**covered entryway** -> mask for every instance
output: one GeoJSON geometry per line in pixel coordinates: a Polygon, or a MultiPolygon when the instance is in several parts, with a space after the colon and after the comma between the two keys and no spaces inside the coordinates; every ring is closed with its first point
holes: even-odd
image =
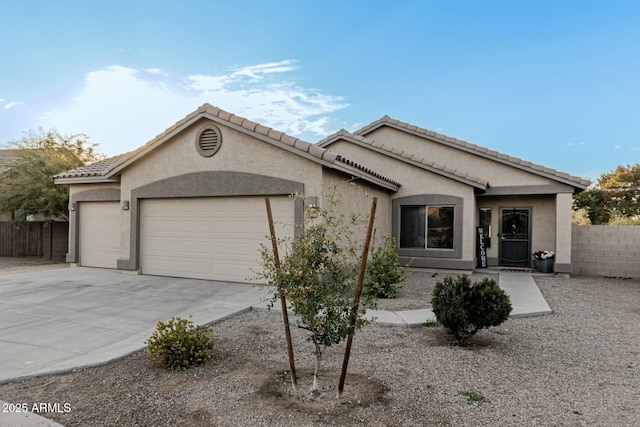
{"type": "Polygon", "coordinates": [[[501,221],[499,239],[500,237],[500,265],[504,266],[525,267],[529,267],[530,263],[530,239],[531,235],[530,212],[530,208],[502,208],[500,218],[501,221]]]}
{"type": "Polygon", "coordinates": [[[87,202],[78,202],[79,218],[79,265],[88,267],[117,268],[117,261],[119,257],[120,241],[120,211],[119,202],[87,202]]]}
{"type": "MultiPolygon", "coordinates": [[[[264,197],[211,197],[200,198],[145,199],[140,201],[140,267],[142,274],[241,282],[245,282],[255,277],[260,268],[260,243],[269,244],[269,232],[264,197]]],[[[294,227],[294,201],[287,196],[270,198],[278,237],[293,237],[294,227]]]]}

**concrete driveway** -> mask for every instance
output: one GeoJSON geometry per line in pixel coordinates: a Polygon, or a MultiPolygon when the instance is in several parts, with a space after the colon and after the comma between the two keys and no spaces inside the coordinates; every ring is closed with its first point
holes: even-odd
{"type": "Polygon", "coordinates": [[[59,372],[83,366],[101,364],[141,349],[159,321],[165,321],[175,315],[186,317],[191,315],[195,324],[209,323],[249,309],[268,298],[268,292],[253,285],[210,281],[124,274],[116,271],[78,267],[72,268],[24,273],[0,277],[0,382],[46,373],[59,372]]]}

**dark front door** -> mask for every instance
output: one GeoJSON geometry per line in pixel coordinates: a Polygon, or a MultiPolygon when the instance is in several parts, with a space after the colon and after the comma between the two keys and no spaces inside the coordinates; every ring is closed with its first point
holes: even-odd
{"type": "Polygon", "coordinates": [[[505,266],[530,267],[530,208],[501,208],[500,243],[500,265],[505,266]]]}

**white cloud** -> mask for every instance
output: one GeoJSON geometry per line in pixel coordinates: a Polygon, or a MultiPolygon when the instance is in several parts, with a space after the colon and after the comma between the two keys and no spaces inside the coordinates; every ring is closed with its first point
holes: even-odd
{"type": "Polygon", "coordinates": [[[587,144],[584,142],[570,142],[565,144],[567,145],[566,146],[570,147],[579,146],[583,146],[587,144]]]}
{"type": "Polygon", "coordinates": [[[327,127],[333,121],[328,114],[349,106],[343,98],[324,94],[314,89],[301,87],[286,79],[285,74],[299,69],[294,60],[287,60],[239,68],[225,73],[192,75],[184,77],[174,76],[159,68],[137,69],[116,65],[88,73],[77,96],[71,102],[44,113],[39,119],[45,128],[54,127],[63,133],[87,133],[96,142],[101,143],[103,151],[110,155],[131,150],[143,144],[205,102],[295,136],[314,141],[327,135],[332,130],[327,127]]]}
{"type": "MultiPolygon", "coordinates": [[[[4,105],[4,109],[9,110],[20,106],[24,106],[25,104],[24,102],[12,101],[8,102],[4,105]]],[[[2,103],[6,101],[4,99],[0,99],[0,103],[2,103]]]]}

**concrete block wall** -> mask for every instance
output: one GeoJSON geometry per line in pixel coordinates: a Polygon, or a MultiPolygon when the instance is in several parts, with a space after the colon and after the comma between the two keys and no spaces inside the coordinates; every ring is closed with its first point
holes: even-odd
{"type": "Polygon", "coordinates": [[[634,225],[620,225],[616,226],[604,225],[591,225],[587,226],[572,224],[572,258],[573,274],[597,276],[631,278],[640,278],[640,226],[634,225]]]}

